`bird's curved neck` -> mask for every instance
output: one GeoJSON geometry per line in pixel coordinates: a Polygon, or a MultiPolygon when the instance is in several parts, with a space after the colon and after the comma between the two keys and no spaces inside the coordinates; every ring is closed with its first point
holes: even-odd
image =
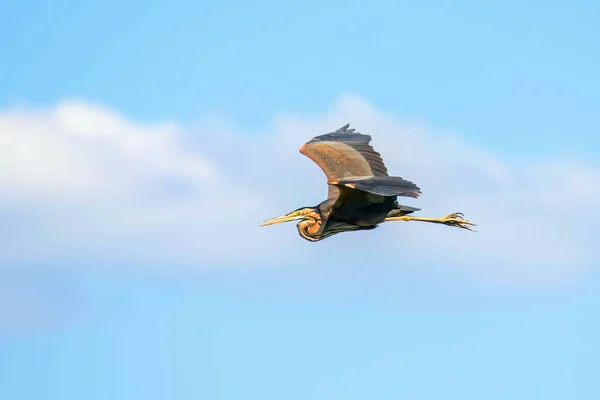
{"type": "Polygon", "coordinates": [[[323,226],[323,222],[322,217],[320,211],[318,207],[314,207],[309,211],[305,214],[305,218],[298,223],[297,226],[300,236],[307,240],[312,241],[316,241],[321,240],[321,234],[323,226]]]}

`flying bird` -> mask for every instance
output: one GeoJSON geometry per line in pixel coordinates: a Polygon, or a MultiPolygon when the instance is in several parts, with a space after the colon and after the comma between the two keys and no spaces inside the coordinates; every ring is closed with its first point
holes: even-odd
{"type": "Polygon", "coordinates": [[[341,232],[375,229],[380,223],[392,221],[419,221],[442,224],[470,230],[476,225],[464,219],[462,213],[453,213],[440,218],[427,218],[409,215],[421,209],[399,204],[397,200],[397,196],[419,198],[422,192],[414,183],[397,176],[390,176],[380,154],[370,145],[371,136],[356,132],[347,124],[338,130],[312,138],[300,148],[300,152],[316,163],[326,175],[328,187],[328,198],[314,207],[301,207],[287,214],[263,221],[259,226],[265,226],[298,220],[297,228],[301,237],[312,242],[319,241],[341,232]]]}

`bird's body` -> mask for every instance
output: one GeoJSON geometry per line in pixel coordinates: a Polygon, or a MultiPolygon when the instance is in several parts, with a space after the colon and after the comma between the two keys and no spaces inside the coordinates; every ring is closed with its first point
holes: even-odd
{"type": "Polygon", "coordinates": [[[462,219],[462,214],[457,213],[441,218],[429,218],[407,217],[420,209],[398,204],[397,196],[419,198],[421,191],[415,184],[400,177],[388,175],[387,169],[379,153],[370,146],[371,136],[358,133],[346,125],[336,131],[315,137],[301,147],[300,152],[313,160],[326,174],[328,186],[328,198],[314,207],[303,207],[283,216],[264,221],[262,226],[295,220],[301,220],[297,225],[300,236],[310,241],[318,241],[341,232],[373,229],[382,222],[397,220],[416,220],[441,223],[468,229],[474,224],[462,219]]]}
{"type": "Polygon", "coordinates": [[[346,194],[346,189],[342,188],[340,195],[344,194],[342,202],[337,199],[328,199],[318,204],[315,208],[325,220],[319,235],[314,236],[308,240],[319,240],[341,231],[360,230],[366,230],[375,228],[378,224],[382,223],[388,216],[397,216],[409,214],[419,209],[406,206],[399,205],[395,196],[383,196],[357,190],[348,189],[346,194]]]}

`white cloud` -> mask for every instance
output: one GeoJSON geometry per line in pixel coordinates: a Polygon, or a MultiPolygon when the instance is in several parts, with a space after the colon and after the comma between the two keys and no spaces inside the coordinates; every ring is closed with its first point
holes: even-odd
{"type": "Polygon", "coordinates": [[[178,143],[178,133],[172,124],[143,125],[130,122],[115,113],[97,106],[80,102],[63,102],[51,111],[32,111],[10,110],[0,114],[0,186],[3,196],[16,199],[35,198],[39,196],[67,198],[100,197],[106,200],[119,195],[130,194],[163,178],[180,178],[190,184],[201,185],[215,178],[214,166],[207,160],[185,151],[178,143]]]}
{"type": "Polygon", "coordinates": [[[456,136],[439,133],[422,125],[403,122],[354,96],[343,96],[324,115],[310,118],[291,115],[278,115],[269,130],[254,136],[220,122],[207,119],[186,130],[173,124],[136,124],[108,109],[80,102],[66,102],[49,111],[9,110],[0,115],[0,199],[11,206],[4,222],[11,232],[4,231],[3,252],[5,259],[39,258],[73,256],[188,262],[195,265],[277,265],[296,257],[302,263],[301,252],[309,252],[311,259],[340,260],[359,244],[379,264],[435,262],[453,268],[467,268],[486,278],[519,280],[557,278],[600,259],[594,252],[593,225],[600,222],[596,209],[600,204],[600,168],[586,163],[550,160],[520,163],[508,161],[490,151],[471,146],[456,136]],[[325,179],[318,167],[297,151],[302,143],[314,136],[347,124],[373,136],[373,146],[382,153],[390,172],[416,182],[423,190],[422,199],[405,202],[422,208],[421,215],[438,216],[458,210],[480,225],[477,233],[421,223],[389,223],[374,231],[338,235],[314,245],[299,238],[292,224],[258,229],[258,221],[306,205],[316,205],[326,194],[325,179]]]}

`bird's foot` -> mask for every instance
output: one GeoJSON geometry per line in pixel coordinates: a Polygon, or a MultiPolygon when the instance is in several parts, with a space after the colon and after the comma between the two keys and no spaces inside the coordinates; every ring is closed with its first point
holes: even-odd
{"type": "Polygon", "coordinates": [[[471,227],[477,225],[473,223],[464,219],[464,215],[459,212],[457,213],[453,213],[440,218],[440,223],[450,226],[458,227],[472,231],[475,230],[471,227]]]}

